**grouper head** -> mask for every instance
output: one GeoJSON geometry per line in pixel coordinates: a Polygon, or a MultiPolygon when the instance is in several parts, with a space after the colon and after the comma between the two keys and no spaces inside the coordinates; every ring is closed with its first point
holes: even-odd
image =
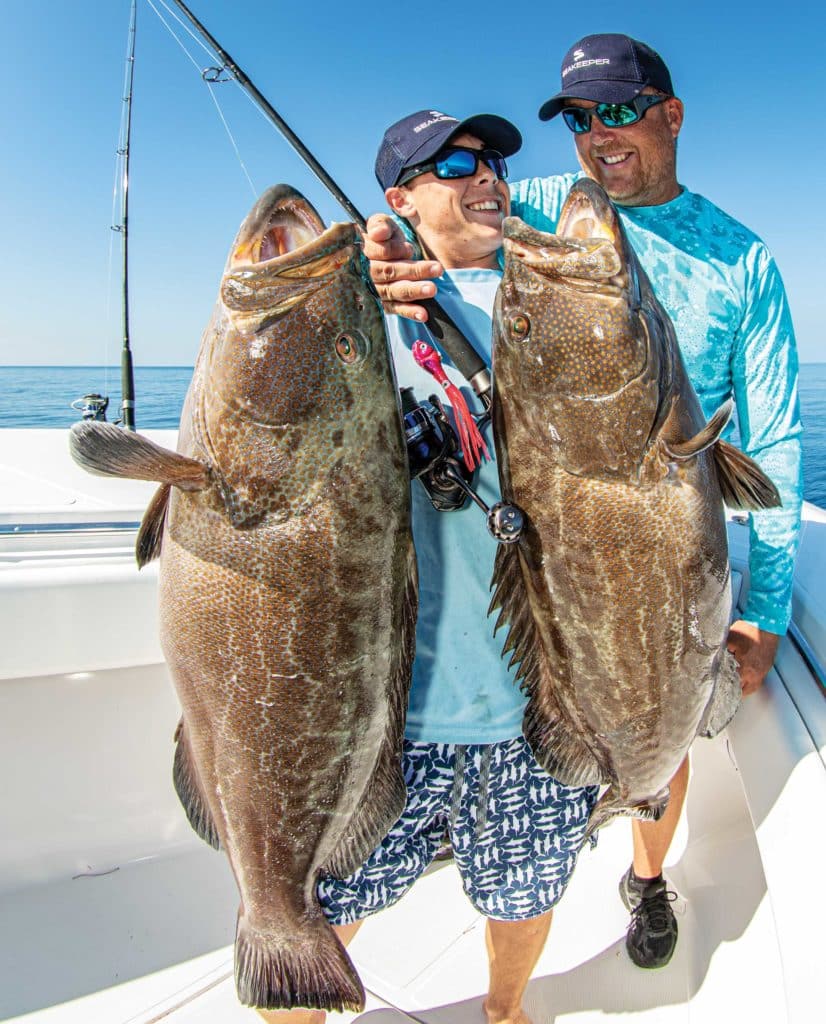
{"type": "Polygon", "coordinates": [[[211,346],[210,374],[212,386],[237,414],[267,425],[294,424],[311,415],[330,413],[349,402],[342,380],[365,369],[374,342],[384,337],[377,303],[370,290],[357,229],[353,223],[333,224],[328,230],[308,201],[288,185],[276,185],[265,192],[243,222],[230,251],[220,287],[220,335],[211,346]]]}
{"type": "Polygon", "coordinates": [[[563,207],[556,234],[541,233],[513,217],[504,221],[505,271],[495,310],[494,372],[496,388],[504,393],[511,388],[525,399],[512,413],[524,418],[537,445],[554,452],[560,465],[571,474],[637,482],[649,444],[669,409],[674,332],[628,242],[616,211],[601,186],[587,178],[576,182],[563,207]]]}
{"type": "Polygon", "coordinates": [[[353,223],[334,224],[327,230],[313,207],[290,186],[276,185],[265,192],[241,225],[228,257],[213,318],[204,337],[182,425],[189,414],[205,460],[220,473],[227,492],[233,495],[233,521],[240,523],[279,506],[288,515],[330,484],[330,476],[348,457],[356,457],[360,438],[376,419],[388,423],[385,406],[395,399],[383,320],[362,253],[359,231],[353,223]]]}

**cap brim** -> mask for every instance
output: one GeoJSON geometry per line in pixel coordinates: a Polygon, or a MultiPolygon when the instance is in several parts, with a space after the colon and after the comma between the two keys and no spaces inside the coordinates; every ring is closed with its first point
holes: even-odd
{"type": "Polygon", "coordinates": [[[573,86],[563,93],[559,93],[544,103],[538,112],[539,120],[547,121],[556,116],[571,100],[580,99],[609,103],[625,103],[635,98],[646,87],[646,83],[611,80],[585,82],[573,86]]]}

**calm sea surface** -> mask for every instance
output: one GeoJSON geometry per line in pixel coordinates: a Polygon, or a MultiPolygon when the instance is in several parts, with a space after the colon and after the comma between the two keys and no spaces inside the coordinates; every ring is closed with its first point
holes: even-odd
{"type": "MultiPolygon", "coordinates": [[[[79,413],[70,407],[73,400],[91,392],[110,395],[109,419],[114,420],[119,416],[120,394],[119,368],[87,367],[18,367],[0,366],[0,428],[11,427],[45,428],[68,427],[79,418],[79,413]]],[[[826,508],[826,363],[802,364],[800,376],[800,394],[804,427],[804,449],[805,499],[826,508]]],[[[177,428],[182,404],[192,371],[192,367],[135,367],[136,421],[138,428],[177,428]]]]}

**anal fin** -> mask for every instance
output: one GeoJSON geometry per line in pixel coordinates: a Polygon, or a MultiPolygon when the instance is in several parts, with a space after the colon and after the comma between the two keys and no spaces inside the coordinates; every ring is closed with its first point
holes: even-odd
{"type": "Polygon", "coordinates": [[[205,797],[197,768],[194,762],[189,744],[185,723],[183,717],[177,726],[174,738],[177,744],[174,758],[173,771],[174,786],[190,823],[197,834],[206,842],[216,850],[220,849],[220,840],[213,816],[205,797]]]}
{"type": "Polygon", "coordinates": [[[611,820],[621,814],[646,821],[656,821],[661,818],[668,804],[670,793],[669,787],[666,787],[649,800],[635,804],[628,804],[616,790],[614,785],[610,785],[601,796],[591,813],[585,835],[586,840],[611,820]]]}

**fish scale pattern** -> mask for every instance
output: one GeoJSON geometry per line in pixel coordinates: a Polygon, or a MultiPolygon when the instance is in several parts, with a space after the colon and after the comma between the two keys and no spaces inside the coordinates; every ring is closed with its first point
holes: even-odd
{"type": "MultiPolygon", "coordinates": [[[[764,243],[756,235],[703,196],[682,188],[678,197],[662,205],[618,208],[622,223],[659,300],[673,323],[688,373],[707,420],[729,398],[735,399],[738,447],[754,459],[779,490],[783,507],[753,512],[749,518],[751,587],[742,617],[773,633],[785,633],[791,616],[794,563],[800,535],[800,511],[803,494],[801,424],[797,391],[798,356],[789,306],[778,267],[764,243]]],[[[521,180],[511,184],[512,214],[540,231],[555,232],[563,203],[574,183],[583,176],[579,173],[521,180]]],[[[731,421],[722,436],[734,440],[735,419],[731,421]]]]}
{"type": "Polygon", "coordinates": [[[598,791],[598,787],[566,787],[549,776],[537,763],[523,737],[488,745],[460,745],[405,742],[403,761],[408,801],[398,822],[360,868],[345,879],[321,878],[318,888],[319,901],[332,924],[346,924],[361,919],[398,901],[424,872],[448,837],[466,894],[479,913],[497,920],[523,920],[549,911],[561,897],[573,871],[598,791]]]}

